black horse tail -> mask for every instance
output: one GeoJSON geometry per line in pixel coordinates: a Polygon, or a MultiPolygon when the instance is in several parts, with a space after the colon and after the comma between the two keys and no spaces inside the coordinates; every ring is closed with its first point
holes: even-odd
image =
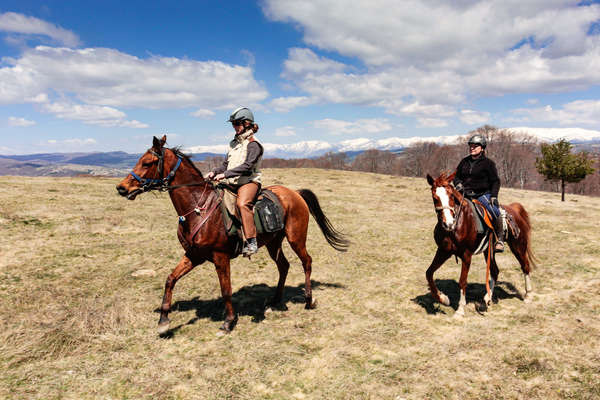
{"type": "Polygon", "coordinates": [[[310,212],[316,221],[322,232],[327,242],[335,249],[341,252],[345,252],[350,245],[350,241],[346,239],[345,235],[335,229],[323,212],[316,196],[313,192],[307,189],[298,190],[298,192],[307,204],[310,212]]]}

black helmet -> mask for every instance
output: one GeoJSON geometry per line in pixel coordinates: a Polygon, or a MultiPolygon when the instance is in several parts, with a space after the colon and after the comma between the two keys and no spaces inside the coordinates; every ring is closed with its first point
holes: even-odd
{"type": "Polygon", "coordinates": [[[230,116],[228,122],[241,121],[247,120],[251,122],[255,122],[254,121],[253,113],[248,108],[244,107],[240,107],[233,111],[230,116]]]}
{"type": "Polygon", "coordinates": [[[483,136],[479,134],[475,134],[469,139],[468,143],[469,145],[474,144],[479,145],[484,149],[486,148],[487,144],[486,138],[483,136]]]}

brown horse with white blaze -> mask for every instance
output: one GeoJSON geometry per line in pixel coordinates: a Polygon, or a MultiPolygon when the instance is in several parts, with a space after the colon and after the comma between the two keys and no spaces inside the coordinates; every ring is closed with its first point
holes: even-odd
{"type": "MultiPolygon", "coordinates": [[[[467,279],[472,257],[477,250],[483,238],[477,232],[475,216],[471,207],[461,193],[455,189],[452,183],[456,173],[448,175],[443,173],[436,179],[427,174],[427,180],[431,188],[432,196],[438,220],[434,230],[434,238],[438,247],[432,263],[425,273],[432,296],[437,301],[445,305],[451,305],[448,297],[438,290],[433,278],[434,272],[449,258],[454,255],[461,259],[462,267],[459,281],[460,293],[460,298],[456,314],[459,316],[464,315],[464,307],[466,303],[466,293],[467,279]]],[[[533,292],[529,275],[535,265],[534,258],[531,248],[531,225],[527,211],[519,202],[502,206],[517,224],[519,232],[516,236],[509,228],[507,242],[512,252],[519,262],[524,275],[526,291],[525,300],[529,301],[533,292]]],[[[490,290],[484,299],[486,304],[490,304],[494,286],[498,278],[499,270],[492,250],[493,243],[488,243],[488,254],[490,258],[490,278],[486,285],[490,290]]]]}
{"type": "MultiPolygon", "coordinates": [[[[168,191],[175,209],[190,241],[185,254],[169,276],[166,281],[159,323],[159,333],[164,334],[169,330],[172,293],[175,283],[199,264],[209,260],[215,265],[225,306],[225,320],[221,328],[228,333],[235,325],[237,318],[232,305],[232,291],[230,273],[230,260],[235,257],[236,239],[228,236],[225,229],[220,205],[222,198],[211,182],[205,179],[190,159],[176,148],[165,148],[166,135],[160,139],[154,138],[152,147],[141,156],[131,173],[116,186],[119,194],[133,201],[140,193],[152,190],[168,191]]],[[[306,189],[295,191],[282,186],[271,186],[267,188],[276,195],[283,208],[285,227],[280,231],[258,235],[257,240],[259,246],[266,246],[271,257],[277,265],[279,272],[279,279],[275,295],[270,304],[274,305],[281,302],[289,266],[288,262],[282,251],[282,242],[285,237],[293,250],[301,260],[305,276],[305,309],[316,308],[316,301],[313,300],[311,286],[312,259],[306,249],[307,231],[310,213],[312,214],[329,244],[338,251],[345,251],[350,242],[333,227],[323,212],[314,193],[306,189]]]]}

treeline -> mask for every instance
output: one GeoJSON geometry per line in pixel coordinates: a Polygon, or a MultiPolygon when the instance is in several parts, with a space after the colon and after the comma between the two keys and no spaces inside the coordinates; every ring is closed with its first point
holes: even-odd
{"type": "MultiPolygon", "coordinates": [[[[312,168],[335,169],[368,172],[413,177],[425,177],[427,173],[437,176],[444,171],[454,171],[460,160],[468,154],[467,142],[469,137],[476,133],[484,135],[488,142],[486,153],[488,157],[495,161],[503,187],[560,192],[560,182],[549,181],[538,173],[535,165],[536,159],[541,156],[540,144],[536,138],[525,133],[513,132],[487,125],[481,127],[458,139],[455,144],[444,145],[428,142],[415,143],[398,153],[378,150],[367,150],[352,158],[345,153],[328,153],[316,158],[287,159],[275,158],[263,159],[262,168],[312,168]]],[[[569,184],[566,193],[600,196],[600,154],[591,154],[596,171],[580,182],[569,184]]],[[[224,162],[224,157],[211,157],[199,163],[202,170],[210,170],[224,162]]]]}

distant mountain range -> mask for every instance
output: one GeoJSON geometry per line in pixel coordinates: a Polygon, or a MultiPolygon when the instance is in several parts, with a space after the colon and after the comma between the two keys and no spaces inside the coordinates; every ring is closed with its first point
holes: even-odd
{"type": "MultiPolygon", "coordinates": [[[[141,155],[117,151],[111,152],[77,153],[54,153],[19,155],[0,155],[0,175],[51,176],[95,175],[100,176],[124,176],[131,170],[141,155]]],[[[386,150],[399,153],[405,148],[415,143],[424,141],[442,144],[453,144],[464,135],[449,136],[400,138],[398,137],[376,140],[361,138],[332,143],[321,141],[306,141],[289,144],[281,144],[263,143],[266,158],[309,158],[318,157],[328,152],[344,152],[352,157],[370,149],[386,150]]],[[[536,128],[516,127],[509,130],[529,134],[544,142],[552,142],[564,138],[575,144],[577,149],[598,151],[600,147],[600,131],[588,130],[577,128],[568,129],[562,128],[536,128]]],[[[226,145],[218,146],[196,146],[185,149],[194,161],[200,161],[212,156],[223,156],[227,149],[226,145]]]]}

